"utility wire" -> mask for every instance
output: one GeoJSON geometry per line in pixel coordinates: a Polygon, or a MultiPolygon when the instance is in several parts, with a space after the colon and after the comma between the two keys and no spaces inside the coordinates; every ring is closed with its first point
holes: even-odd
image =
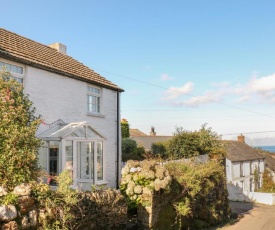
{"type": "MultiPolygon", "coordinates": [[[[265,133],[271,133],[275,132],[275,131],[259,131],[257,132],[251,132],[241,133],[243,134],[252,134],[265,133]]],[[[240,133],[232,133],[230,134],[220,134],[223,135],[239,135],[240,133]]]]}
{"type": "MultiPolygon", "coordinates": [[[[178,91],[174,89],[172,90],[174,91],[183,94],[187,95],[201,99],[218,104],[229,107],[244,111],[257,114],[263,116],[274,118],[275,118],[275,116],[270,116],[272,115],[265,114],[251,110],[242,108],[240,107],[235,106],[220,102],[203,97],[194,95],[194,94],[187,93],[183,93],[178,91]]],[[[133,78],[125,76],[118,74],[117,74],[107,71],[95,68],[93,69],[96,70],[106,73],[123,78],[138,82],[152,86],[168,90],[169,88],[154,84],[140,80],[133,78]]]]}

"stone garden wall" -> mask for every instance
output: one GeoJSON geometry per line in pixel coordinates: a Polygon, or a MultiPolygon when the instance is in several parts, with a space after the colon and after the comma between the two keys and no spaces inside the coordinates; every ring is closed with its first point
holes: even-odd
{"type": "MultiPolygon", "coordinates": [[[[71,216],[69,229],[93,230],[94,229],[125,229],[127,221],[127,205],[122,195],[118,191],[109,189],[105,190],[102,190],[90,192],[79,192],[77,205],[70,207],[70,216],[71,216]]],[[[8,192],[5,188],[0,186],[0,230],[33,229],[45,229],[46,225],[57,220],[51,219],[52,213],[56,216],[62,217],[65,212],[64,207],[59,209],[54,207],[54,206],[50,208],[44,204],[39,203],[37,199],[33,195],[31,186],[27,184],[22,184],[14,188],[13,192],[8,192]]]]}

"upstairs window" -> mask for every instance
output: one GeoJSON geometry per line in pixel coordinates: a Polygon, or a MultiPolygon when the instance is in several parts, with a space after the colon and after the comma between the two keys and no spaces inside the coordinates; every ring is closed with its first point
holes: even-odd
{"type": "Polygon", "coordinates": [[[0,69],[3,69],[1,68],[6,67],[6,70],[11,73],[11,78],[15,79],[18,82],[22,84],[23,84],[23,82],[24,72],[23,67],[13,64],[5,63],[7,62],[0,61],[0,69]]]}
{"type": "Polygon", "coordinates": [[[101,111],[100,112],[101,95],[101,89],[93,86],[88,86],[88,96],[87,94],[88,100],[88,112],[96,113],[100,113],[101,111]]]}
{"type": "Polygon", "coordinates": [[[240,162],[240,175],[241,177],[245,175],[244,174],[243,162],[240,162]]]}

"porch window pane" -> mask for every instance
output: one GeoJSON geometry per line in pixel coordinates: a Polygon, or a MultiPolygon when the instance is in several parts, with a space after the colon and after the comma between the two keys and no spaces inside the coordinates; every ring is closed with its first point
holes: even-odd
{"type": "Polygon", "coordinates": [[[66,141],[65,144],[65,169],[69,170],[71,173],[71,177],[73,177],[73,141],[66,141]]]}
{"type": "Polygon", "coordinates": [[[94,143],[92,142],[78,142],[77,144],[79,159],[80,157],[79,168],[79,174],[80,179],[93,179],[93,170],[94,166],[93,162],[94,150],[94,143]]]}
{"type": "Polygon", "coordinates": [[[97,180],[103,180],[103,144],[102,142],[98,142],[97,145],[97,180]]]}
{"type": "Polygon", "coordinates": [[[48,149],[45,144],[43,146],[39,148],[39,153],[38,151],[39,157],[38,156],[39,162],[39,166],[40,166],[42,170],[46,172],[47,170],[47,157],[48,149]]]}

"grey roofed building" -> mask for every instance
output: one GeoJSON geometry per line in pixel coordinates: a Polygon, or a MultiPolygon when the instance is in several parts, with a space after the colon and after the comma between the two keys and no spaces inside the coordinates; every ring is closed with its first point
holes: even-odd
{"type": "Polygon", "coordinates": [[[142,146],[143,147],[147,150],[150,150],[153,143],[155,143],[169,140],[173,138],[173,136],[134,136],[130,138],[134,139],[137,142],[138,146],[142,146]]]}
{"type": "Polygon", "coordinates": [[[275,159],[272,155],[272,153],[270,154],[265,154],[263,155],[267,158],[265,158],[265,162],[266,168],[267,168],[275,172],[275,159]]]}
{"type": "Polygon", "coordinates": [[[232,162],[236,162],[254,160],[266,158],[264,156],[260,154],[257,150],[251,147],[245,143],[243,143],[239,141],[224,141],[227,153],[227,154],[226,158],[230,160],[232,162]]]}
{"type": "Polygon", "coordinates": [[[138,146],[144,147],[146,151],[147,150],[150,150],[153,143],[155,143],[169,140],[173,138],[173,136],[157,136],[155,131],[154,127],[151,127],[151,130],[150,135],[147,135],[141,131],[137,129],[130,129],[130,138],[134,139],[137,142],[138,146]]]}

